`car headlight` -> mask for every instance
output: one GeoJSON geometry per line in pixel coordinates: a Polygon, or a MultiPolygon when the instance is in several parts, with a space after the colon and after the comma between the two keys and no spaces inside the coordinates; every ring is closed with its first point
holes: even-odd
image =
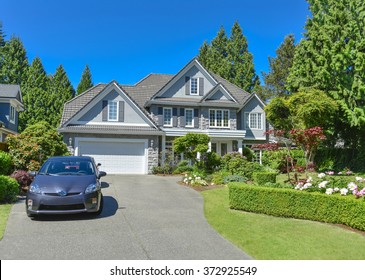
{"type": "Polygon", "coordinates": [[[30,193],[37,194],[41,194],[41,187],[40,189],[39,185],[35,184],[31,184],[29,190],[30,193]]]}
{"type": "Polygon", "coordinates": [[[86,188],[85,193],[86,194],[87,194],[97,191],[99,189],[97,184],[91,184],[86,188]]]}

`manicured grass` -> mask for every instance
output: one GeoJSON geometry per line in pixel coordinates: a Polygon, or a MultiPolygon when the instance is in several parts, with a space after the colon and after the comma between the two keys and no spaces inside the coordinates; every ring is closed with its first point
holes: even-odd
{"type": "Polygon", "coordinates": [[[11,204],[1,204],[0,207],[0,241],[3,237],[6,226],[9,214],[10,214],[11,207],[14,206],[11,204]]]}
{"type": "Polygon", "coordinates": [[[254,258],[272,260],[276,259],[289,260],[314,260],[331,259],[342,260],[365,259],[365,235],[332,225],[309,221],[283,218],[274,217],[265,215],[243,212],[229,209],[228,194],[228,188],[221,188],[202,192],[205,202],[205,214],[208,221],[220,234],[238,246],[254,258]]]}

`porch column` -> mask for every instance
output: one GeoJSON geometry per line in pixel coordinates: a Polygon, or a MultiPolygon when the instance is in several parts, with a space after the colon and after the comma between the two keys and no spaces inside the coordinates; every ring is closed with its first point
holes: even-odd
{"type": "Polygon", "coordinates": [[[208,152],[211,152],[211,145],[212,145],[211,141],[209,141],[208,146],[208,152]]]}
{"type": "Polygon", "coordinates": [[[166,155],[166,136],[164,135],[162,135],[162,143],[161,147],[162,151],[161,150],[162,154],[161,152],[162,156],[162,160],[161,165],[162,167],[165,163],[166,155]]]}
{"type": "Polygon", "coordinates": [[[238,145],[237,143],[238,147],[238,151],[241,155],[243,151],[242,148],[242,140],[238,140],[238,145]]]}

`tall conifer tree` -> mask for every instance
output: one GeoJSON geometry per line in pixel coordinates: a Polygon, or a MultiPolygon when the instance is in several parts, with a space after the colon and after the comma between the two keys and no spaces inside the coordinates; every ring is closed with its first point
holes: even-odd
{"type": "Polygon", "coordinates": [[[92,78],[90,69],[89,69],[88,65],[86,65],[84,70],[83,71],[80,82],[77,87],[77,94],[79,94],[87,90],[93,86],[92,78]]]}
{"type": "Polygon", "coordinates": [[[71,99],[75,95],[75,91],[67,75],[67,74],[62,65],[57,67],[55,74],[51,77],[49,95],[50,93],[49,103],[48,107],[50,112],[49,117],[49,122],[54,128],[59,126],[62,114],[64,103],[71,99]]]}
{"type": "Polygon", "coordinates": [[[349,142],[356,145],[364,140],[365,136],[365,20],[365,2],[361,0],[308,0],[312,17],[307,20],[305,28],[306,29],[305,38],[298,44],[294,59],[293,66],[288,79],[289,90],[296,91],[302,87],[313,87],[324,91],[338,102],[340,106],[340,114],[336,123],[338,135],[344,139],[348,138],[349,142]]]}
{"type": "Polygon", "coordinates": [[[232,28],[230,37],[228,38],[223,27],[221,27],[216,37],[210,43],[204,42],[200,49],[198,59],[208,70],[219,75],[224,78],[247,91],[252,92],[259,84],[259,79],[254,70],[253,57],[250,51],[249,53],[247,40],[243,34],[242,30],[237,21],[235,22],[232,28]]]}
{"type": "Polygon", "coordinates": [[[286,89],[286,81],[289,74],[290,68],[292,67],[295,51],[295,38],[292,33],[284,38],[284,41],[279,47],[276,51],[276,57],[268,57],[270,70],[268,73],[262,73],[265,84],[263,88],[263,93],[266,99],[269,98],[286,96],[291,93],[286,89]]]}
{"type": "Polygon", "coordinates": [[[8,41],[7,40],[2,50],[3,60],[0,71],[0,79],[3,83],[10,84],[15,84],[22,85],[26,81],[26,77],[28,66],[28,61],[25,48],[24,48],[23,44],[20,39],[21,38],[13,37],[8,41]]]}
{"type": "Polygon", "coordinates": [[[23,100],[25,110],[19,114],[19,129],[20,131],[24,130],[27,126],[31,125],[43,120],[50,123],[49,117],[50,115],[49,101],[50,97],[49,91],[50,83],[43,66],[41,60],[37,56],[33,61],[28,70],[27,79],[22,88],[23,100]]]}

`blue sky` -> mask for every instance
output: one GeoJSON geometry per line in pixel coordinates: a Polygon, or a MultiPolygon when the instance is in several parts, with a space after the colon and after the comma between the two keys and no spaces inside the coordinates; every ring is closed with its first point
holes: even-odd
{"type": "Polygon", "coordinates": [[[13,35],[20,37],[24,43],[30,63],[36,56],[40,57],[48,74],[54,73],[57,66],[62,63],[75,89],[80,80],[81,74],[86,64],[90,67],[94,84],[105,83],[115,80],[123,84],[134,84],[150,73],[175,74],[199,52],[199,48],[205,40],[211,41],[222,25],[229,35],[233,22],[238,21],[248,41],[249,51],[253,54],[256,72],[260,75],[262,71],[268,71],[268,56],[275,56],[275,51],[287,35],[293,32],[298,42],[302,36],[306,19],[310,14],[306,0],[196,0],[174,1],[159,0],[147,1],[131,0],[127,1],[107,0],[99,1],[87,0],[0,0],[0,19],[8,39],[13,35]]]}

